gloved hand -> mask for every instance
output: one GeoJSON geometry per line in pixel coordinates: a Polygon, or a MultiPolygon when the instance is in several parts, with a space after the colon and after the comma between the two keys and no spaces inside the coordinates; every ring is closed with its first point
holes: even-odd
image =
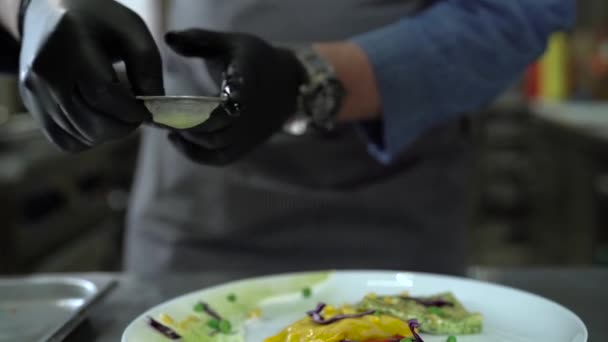
{"type": "Polygon", "coordinates": [[[20,89],[25,105],[40,123],[47,137],[62,149],[73,152],[83,150],[106,141],[124,137],[146,120],[150,119],[151,115],[141,102],[137,101],[133,95],[163,95],[161,56],[145,24],[138,15],[113,0],[31,0],[28,6],[22,6],[22,45],[20,61],[20,89]],[[124,61],[132,90],[119,83],[113,64],[118,61],[124,61]]]}
{"type": "MultiPolygon", "coordinates": [[[[178,53],[185,56],[205,58],[208,66],[219,68],[224,74],[221,88],[224,96],[228,99],[224,105],[217,108],[206,122],[191,129],[172,132],[169,137],[173,144],[188,157],[197,162],[212,165],[223,165],[233,162],[263,143],[275,133],[280,130],[289,117],[295,113],[300,85],[306,80],[306,74],[302,65],[292,53],[286,50],[273,47],[261,39],[247,34],[225,33],[194,29],[180,32],[171,32],[166,35],[166,43],[178,53]]],[[[217,70],[209,70],[212,74],[217,70]]]]}

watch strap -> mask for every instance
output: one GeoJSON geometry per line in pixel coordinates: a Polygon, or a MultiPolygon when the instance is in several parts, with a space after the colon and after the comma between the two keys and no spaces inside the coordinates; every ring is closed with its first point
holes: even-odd
{"type": "Polygon", "coordinates": [[[293,49],[296,58],[302,63],[307,75],[307,81],[300,86],[300,93],[298,97],[298,113],[296,116],[308,118],[312,127],[326,131],[335,129],[337,115],[344,94],[344,90],[341,84],[336,77],[334,69],[331,64],[309,46],[293,49]]]}

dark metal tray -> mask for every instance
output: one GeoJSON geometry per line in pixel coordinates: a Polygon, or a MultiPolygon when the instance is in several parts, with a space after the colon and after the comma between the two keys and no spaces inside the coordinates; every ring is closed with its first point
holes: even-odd
{"type": "Polygon", "coordinates": [[[92,275],[85,277],[55,276],[36,276],[24,278],[16,278],[0,279],[0,342],[15,342],[62,341],[86,316],[87,311],[109,291],[115,283],[113,277],[102,275],[92,275]]]}

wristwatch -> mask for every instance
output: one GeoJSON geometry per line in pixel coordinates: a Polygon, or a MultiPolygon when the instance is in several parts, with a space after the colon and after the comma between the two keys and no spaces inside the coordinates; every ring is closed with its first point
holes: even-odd
{"type": "Polygon", "coordinates": [[[334,69],[331,64],[310,47],[298,47],[291,50],[304,67],[307,77],[306,82],[300,86],[296,113],[287,123],[284,128],[288,133],[296,135],[303,135],[312,129],[323,132],[330,132],[336,127],[337,115],[345,95],[345,90],[342,84],[336,76],[334,69]]]}

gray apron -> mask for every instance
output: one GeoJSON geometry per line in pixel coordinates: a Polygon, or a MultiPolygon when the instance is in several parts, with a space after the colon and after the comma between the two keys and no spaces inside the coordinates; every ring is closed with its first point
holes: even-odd
{"type": "MultiPolygon", "coordinates": [[[[137,272],[149,272],[197,270],[251,270],[271,272],[334,268],[377,268],[459,273],[464,269],[467,207],[468,143],[459,123],[449,123],[434,128],[417,141],[390,166],[382,166],[367,153],[365,139],[360,136],[352,125],[344,125],[331,137],[308,136],[296,137],[280,133],[245,159],[225,168],[208,167],[191,162],[175,150],[167,140],[165,131],[149,127],[143,129],[143,141],[129,215],[126,242],[126,269],[137,272]]],[[[304,42],[338,40],[388,24],[411,14],[422,6],[418,1],[388,0],[176,0],[167,21],[170,29],[197,27],[253,33],[274,42],[304,42]]],[[[209,94],[217,90],[200,61],[185,59],[164,50],[166,87],[169,94],[209,94]]]]}

